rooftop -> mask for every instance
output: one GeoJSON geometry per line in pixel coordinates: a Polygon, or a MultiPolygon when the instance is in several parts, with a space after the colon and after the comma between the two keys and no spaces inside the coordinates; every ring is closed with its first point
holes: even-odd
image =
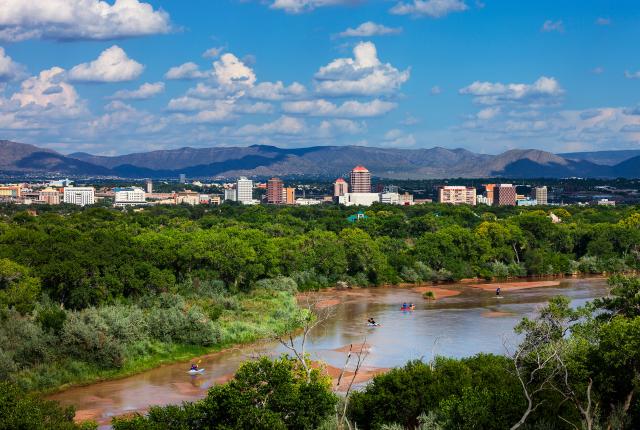
{"type": "Polygon", "coordinates": [[[359,165],[355,167],[354,167],[352,171],[355,172],[370,172],[364,166],[360,165],[359,165]]]}

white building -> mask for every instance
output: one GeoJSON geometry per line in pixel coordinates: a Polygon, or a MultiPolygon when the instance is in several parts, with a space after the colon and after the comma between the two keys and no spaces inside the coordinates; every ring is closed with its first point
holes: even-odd
{"type": "Polygon", "coordinates": [[[141,188],[137,187],[129,187],[125,188],[114,188],[114,206],[142,205],[146,203],[146,195],[145,191],[141,188]]]}
{"type": "Polygon", "coordinates": [[[304,206],[317,205],[321,204],[324,202],[322,200],[305,198],[299,198],[295,200],[295,204],[304,206]]]}
{"type": "Polygon", "coordinates": [[[491,201],[490,198],[483,195],[478,194],[476,197],[477,204],[480,204],[491,205],[491,201]]]}
{"type": "Polygon", "coordinates": [[[380,202],[386,204],[393,204],[397,205],[400,204],[400,197],[398,193],[396,192],[385,192],[380,194],[380,202]]]}
{"type": "Polygon", "coordinates": [[[235,201],[237,200],[236,189],[234,188],[225,188],[224,191],[224,200],[229,201],[235,201]]]}
{"type": "Polygon", "coordinates": [[[81,206],[90,205],[95,203],[95,189],[92,187],[65,187],[63,200],[64,202],[81,206]]]}
{"type": "Polygon", "coordinates": [[[236,189],[237,195],[236,194],[237,201],[243,204],[253,204],[253,181],[244,177],[240,177],[237,181],[236,185],[236,189]]]}
{"type": "Polygon", "coordinates": [[[340,204],[344,204],[346,206],[369,206],[376,202],[380,202],[380,194],[376,193],[346,193],[345,195],[337,197],[340,204]]]}

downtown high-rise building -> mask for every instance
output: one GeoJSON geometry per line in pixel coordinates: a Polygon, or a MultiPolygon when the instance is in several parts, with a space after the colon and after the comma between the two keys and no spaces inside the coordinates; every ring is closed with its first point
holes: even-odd
{"type": "Polygon", "coordinates": [[[72,204],[80,206],[91,205],[95,203],[95,189],[92,187],[64,187],[63,198],[64,203],[72,204]]]}
{"type": "Polygon", "coordinates": [[[243,204],[251,204],[253,201],[253,181],[245,177],[240,177],[236,183],[236,201],[237,201],[243,204]]]}
{"type": "Polygon", "coordinates": [[[532,199],[535,199],[538,205],[547,205],[548,203],[548,191],[546,186],[542,186],[540,187],[536,187],[532,189],[531,196],[532,199]]]}
{"type": "Polygon", "coordinates": [[[466,204],[474,206],[476,205],[476,190],[474,187],[458,186],[441,186],[438,191],[438,200],[440,203],[453,204],[466,204]]]}
{"type": "Polygon", "coordinates": [[[502,205],[515,206],[516,204],[516,187],[511,184],[500,184],[495,186],[494,190],[493,201],[493,206],[504,206],[502,205]]]}
{"type": "Polygon", "coordinates": [[[348,183],[342,178],[338,178],[334,183],[334,197],[338,197],[343,196],[347,193],[349,192],[349,190],[348,183]]]}
{"type": "Polygon", "coordinates": [[[284,186],[283,181],[279,178],[275,177],[268,180],[267,185],[267,202],[271,204],[283,204],[283,190],[284,186]]]}
{"type": "Polygon", "coordinates": [[[364,166],[358,165],[351,171],[350,176],[350,183],[351,193],[371,193],[371,173],[364,166]]]}

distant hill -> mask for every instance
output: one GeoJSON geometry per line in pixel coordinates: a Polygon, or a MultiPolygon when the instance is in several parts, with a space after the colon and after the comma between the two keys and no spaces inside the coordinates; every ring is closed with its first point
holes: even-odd
{"type": "Polygon", "coordinates": [[[513,178],[548,177],[639,177],[640,173],[638,169],[639,157],[629,158],[615,165],[600,164],[576,156],[572,158],[534,149],[512,150],[496,155],[479,154],[463,149],[449,149],[438,147],[423,149],[404,149],[355,146],[321,146],[293,149],[262,145],[244,147],[184,148],[136,153],[117,156],[98,156],[85,153],[75,153],[67,156],[31,145],[0,140],[0,172],[47,173],[58,173],[72,175],[115,176],[131,178],[160,178],[175,177],[184,172],[189,178],[251,176],[302,176],[332,178],[345,175],[357,164],[365,165],[376,177],[405,179],[503,176],[513,178]]]}
{"type": "Polygon", "coordinates": [[[584,152],[562,153],[558,155],[568,159],[579,161],[588,161],[596,164],[613,166],[629,159],[640,156],[640,149],[638,150],[622,150],[606,151],[584,152]]]}
{"type": "Polygon", "coordinates": [[[640,155],[633,158],[627,160],[615,166],[615,172],[616,176],[632,178],[636,178],[640,177],[640,155]]]}
{"type": "Polygon", "coordinates": [[[74,175],[85,175],[106,176],[114,174],[109,169],[77,159],[65,156],[54,151],[37,147],[36,146],[8,141],[0,141],[0,171],[7,171],[19,173],[56,173],[74,175]]]}

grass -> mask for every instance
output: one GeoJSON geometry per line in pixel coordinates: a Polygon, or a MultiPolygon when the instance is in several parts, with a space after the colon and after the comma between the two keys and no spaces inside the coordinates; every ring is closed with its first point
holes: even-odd
{"type": "Polygon", "coordinates": [[[89,384],[105,380],[120,378],[143,372],[167,364],[191,360],[196,357],[220,351],[235,345],[250,343],[285,333],[290,327],[291,318],[299,312],[294,295],[290,292],[278,291],[257,290],[239,297],[239,310],[224,310],[217,321],[222,333],[222,340],[214,346],[209,347],[144,340],[127,346],[126,359],[122,367],[115,369],[102,369],[97,365],[77,360],[69,359],[41,364],[14,374],[14,380],[27,390],[47,394],[74,386],[89,384]]]}

